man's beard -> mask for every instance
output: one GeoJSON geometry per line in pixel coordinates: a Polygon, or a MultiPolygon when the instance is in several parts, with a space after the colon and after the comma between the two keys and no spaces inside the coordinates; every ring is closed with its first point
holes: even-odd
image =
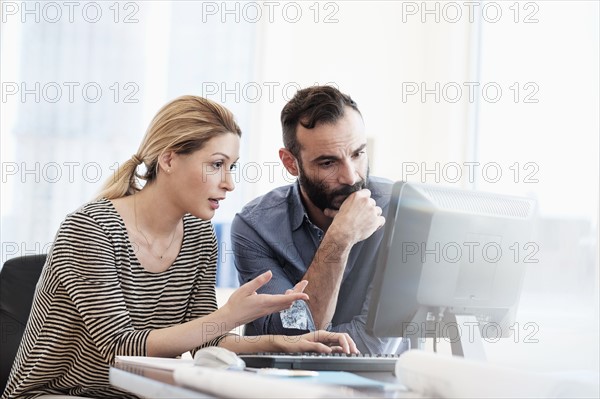
{"type": "Polygon", "coordinates": [[[369,170],[368,167],[365,178],[352,185],[345,185],[333,191],[328,191],[327,186],[324,181],[320,181],[312,180],[304,170],[302,165],[299,161],[299,170],[300,172],[298,178],[300,185],[305,193],[313,204],[322,211],[326,209],[339,210],[339,208],[348,196],[357,191],[366,188],[369,174],[369,170]]]}

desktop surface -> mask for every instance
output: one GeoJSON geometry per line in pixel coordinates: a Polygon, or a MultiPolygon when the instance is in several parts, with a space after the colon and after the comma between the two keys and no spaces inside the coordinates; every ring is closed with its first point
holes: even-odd
{"type": "Polygon", "coordinates": [[[110,368],[109,375],[110,384],[125,391],[133,393],[143,398],[215,398],[213,396],[177,385],[174,379],[173,370],[163,370],[147,366],[116,363],[115,366],[110,368]]]}
{"type": "MultiPolygon", "coordinates": [[[[209,398],[214,396],[203,390],[198,391],[177,383],[174,377],[174,370],[163,370],[138,364],[116,363],[110,370],[110,384],[144,398],[209,398]]],[[[349,396],[384,398],[420,398],[421,396],[413,392],[408,392],[405,387],[399,384],[391,372],[357,372],[352,374],[371,379],[371,385],[357,386],[356,381],[361,377],[349,378],[349,373],[340,373],[339,378],[331,378],[333,372],[320,372],[320,378],[327,380],[336,380],[335,384],[341,387],[346,379],[353,383],[348,385],[354,389],[354,394],[349,396]],[[374,388],[376,380],[385,383],[379,387],[374,388]]],[[[305,380],[292,377],[284,377],[292,385],[305,380]]],[[[197,366],[191,366],[182,360],[183,369],[193,369],[197,366]]],[[[235,378],[236,371],[231,371],[231,378],[235,378]]],[[[280,381],[282,377],[270,377],[280,381]]],[[[253,375],[257,373],[247,373],[253,375]]]]}

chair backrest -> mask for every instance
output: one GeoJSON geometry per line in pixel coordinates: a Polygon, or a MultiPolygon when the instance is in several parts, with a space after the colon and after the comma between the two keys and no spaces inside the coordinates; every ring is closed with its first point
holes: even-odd
{"type": "Polygon", "coordinates": [[[10,371],[24,332],[31,309],[35,288],[40,276],[46,257],[45,253],[40,255],[29,255],[13,258],[5,262],[0,272],[0,341],[2,349],[0,353],[0,393],[4,390],[10,371]]]}

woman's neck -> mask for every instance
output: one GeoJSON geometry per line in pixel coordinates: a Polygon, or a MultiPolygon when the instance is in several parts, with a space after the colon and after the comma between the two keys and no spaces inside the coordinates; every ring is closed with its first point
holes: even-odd
{"type": "Polygon", "coordinates": [[[161,236],[170,235],[180,222],[185,213],[171,202],[168,194],[160,192],[157,186],[151,184],[146,186],[140,191],[134,194],[134,217],[139,228],[149,233],[153,236],[161,236]]]}

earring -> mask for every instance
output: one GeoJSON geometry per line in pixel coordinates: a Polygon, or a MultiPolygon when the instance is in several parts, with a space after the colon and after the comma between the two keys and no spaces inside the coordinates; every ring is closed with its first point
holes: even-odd
{"type": "Polygon", "coordinates": [[[171,170],[169,169],[167,169],[167,173],[170,173],[171,170]]]}

